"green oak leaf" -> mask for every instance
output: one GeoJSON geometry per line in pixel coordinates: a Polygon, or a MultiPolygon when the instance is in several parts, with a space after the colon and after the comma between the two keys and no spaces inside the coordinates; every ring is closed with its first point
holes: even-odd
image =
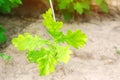
{"type": "Polygon", "coordinates": [[[69,46],[58,46],[60,45],[56,46],[56,52],[57,52],[56,56],[59,62],[62,62],[67,63],[69,61],[71,52],[69,49],[69,46]]]}
{"type": "Polygon", "coordinates": [[[80,47],[84,47],[84,43],[85,45],[87,41],[87,37],[82,31],[78,30],[77,30],[73,32],[69,30],[65,36],[66,40],[65,41],[70,45],[76,48],[80,47]]]}
{"type": "Polygon", "coordinates": [[[52,10],[50,8],[44,15],[43,13],[43,17],[44,19],[43,24],[48,30],[53,31],[57,31],[61,29],[63,25],[63,23],[62,22],[58,22],[54,21],[54,20],[52,16],[52,10]]]}
{"type": "Polygon", "coordinates": [[[45,44],[50,43],[46,40],[42,40],[40,37],[40,36],[37,35],[34,37],[28,33],[24,33],[23,35],[19,34],[18,37],[19,38],[13,38],[12,41],[13,45],[19,49],[20,50],[34,50],[36,48],[40,48],[45,44]]]}
{"type": "Polygon", "coordinates": [[[62,62],[67,63],[70,57],[71,51],[70,51],[68,46],[66,47],[67,46],[63,47],[65,46],[60,46],[57,44],[53,44],[55,45],[48,48],[49,49],[42,48],[39,50],[28,51],[27,54],[27,58],[30,62],[34,62],[34,63],[38,64],[39,72],[41,76],[51,74],[49,73],[54,72],[55,68],[55,65],[59,63],[57,62],[62,62]]]}
{"type": "Polygon", "coordinates": [[[55,67],[54,61],[53,63],[54,59],[50,58],[46,58],[44,59],[39,60],[39,62],[38,67],[40,72],[40,76],[44,76],[49,74],[53,72],[54,72],[55,68],[54,65],[55,67]]]}
{"type": "Polygon", "coordinates": [[[42,51],[36,50],[30,50],[32,51],[28,51],[27,54],[27,58],[29,62],[39,63],[38,62],[39,57],[40,58],[42,53],[40,52],[42,51]]]}
{"type": "Polygon", "coordinates": [[[52,32],[48,32],[51,34],[55,41],[59,43],[60,42],[64,43],[65,42],[66,42],[70,45],[76,48],[80,47],[84,47],[84,45],[85,45],[87,41],[87,37],[82,31],[78,30],[77,30],[73,32],[69,30],[65,36],[62,32],[54,32],[56,33],[52,32]]]}
{"type": "Polygon", "coordinates": [[[58,63],[56,58],[55,57],[55,53],[51,51],[53,50],[49,49],[41,48],[43,49],[39,50],[34,51],[36,50],[30,51],[27,53],[27,57],[30,62],[33,62],[38,64],[39,72],[41,76],[51,74],[49,73],[54,72],[55,68],[55,65],[58,63]]]}
{"type": "Polygon", "coordinates": [[[53,38],[55,42],[64,42],[64,34],[61,32],[48,31],[49,33],[53,38]]]}

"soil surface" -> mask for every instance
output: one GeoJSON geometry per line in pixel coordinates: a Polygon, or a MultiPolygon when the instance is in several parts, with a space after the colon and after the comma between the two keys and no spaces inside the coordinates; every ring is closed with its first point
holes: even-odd
{"type": "Polygon", "coordinates": [[[13,56],[11,61],[6,61],[2,59],[0,59],[0,80],[120,80],[120,55],[116,53],[116,51],[115,47],[119,48],[120,50],[120,16],[117,16],[113,18],[104,18],[103,16],[101,20],[100,17],[96,18],[94,16],[94,20],[92,17],[88,22],[82,22],[76,21],[69,23],[64,23],[64,27],[63,27],[62,31],[66,32],[69,29],[74,30],[79,29],[83,31],[87,34],[88,38],[88,41],[84,48],[76,50],[72,48],[73,49],[71,49],[73,53],[71,56],[70,61],[66,64],[60,64],[56,67],[56,71],[48,76],[42,77],[39,76],[37,66],[34,64],[27,61],[25,52],[20,52],[12,45],[10,41],[13,37],[17,36],[17,34],[25,32],[28,32],[32,34],[38,34],[42,36],[40,37],[46,38],[48,37],[45,31],[45,29],[42,25],[42,19],[30,19],[14,17],[0,17],[0,23],[4,26],[7,31],[8,41],[6,44],[1,47],[1,51],[7,53],[5,54],[13,56]]]}

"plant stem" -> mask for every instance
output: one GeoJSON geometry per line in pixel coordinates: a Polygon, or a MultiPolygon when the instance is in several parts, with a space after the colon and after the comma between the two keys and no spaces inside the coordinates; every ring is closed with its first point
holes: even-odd
{"type": "Polygon", "coordinates": [[[52,13],[54,21],[56,21],[54,9],[53,7],[52,0],[49,0],[52,11],[52,13]]]}

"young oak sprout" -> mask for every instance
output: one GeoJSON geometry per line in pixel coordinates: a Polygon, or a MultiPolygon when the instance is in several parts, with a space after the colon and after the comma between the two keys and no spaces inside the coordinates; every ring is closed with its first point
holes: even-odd
{"type": "Polygon", "coordinates": [[[63,24],[62,22],[58,22],[54,21],[53,17],[52,16],[52,11],[50,8],[44,15],[43,13],[43,17],[44,19],[43,24],[46,29],[46,30],[51,37],[51,38],[47,40],[43,39],[38,35],[33,36],[28,33],[20,34],[19,34],[17,38],[13,38],[12,41],[13,45],[19,49],[17,50],[27,50],[27,58],[29,61],[37,64],[39,69],[40,76],[43,76],[48,75],[53,72],[55,71],[55,66],[60,62],[67,63],[69,61],[71,52],[70,50],[70,46],[73,46],[75,48],[84,47],[87,41],[87,37],[82,31],[78,30],[73,31],[73,32],[70,30],[67,31],[65,35],[62,31],[59,30],[62,28],[63,24]],[[67,43],[67,45],[62,46],[61,43],[67,43]]]}

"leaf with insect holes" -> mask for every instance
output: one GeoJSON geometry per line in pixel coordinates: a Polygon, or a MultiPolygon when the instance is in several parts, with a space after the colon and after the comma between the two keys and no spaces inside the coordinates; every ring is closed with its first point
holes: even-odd
{"type": "Polygon", "coordinates": [[[34,50],[36,48],[41,48],[43,45],[48,43],[48,41],[47,40],[43,40],[40,38],[41,37],[37,35],[34,37],[28,33],[24,33],[25,34],[21,35],[22,34],[18,35],[18,38],[13,38],[12,42],[14,46],[18,48],[20,50],[34,50]]]}
{"type": "Polygon", "coordinates": [[[76,48],[80,47],[84,47],[84,45],[85,45],[87,41],[87,36],[82,32],[83,31],[77,30],[73,32],[69,30],[65,36],[66,40],[65,41],[70,45],[76,48]]]}

